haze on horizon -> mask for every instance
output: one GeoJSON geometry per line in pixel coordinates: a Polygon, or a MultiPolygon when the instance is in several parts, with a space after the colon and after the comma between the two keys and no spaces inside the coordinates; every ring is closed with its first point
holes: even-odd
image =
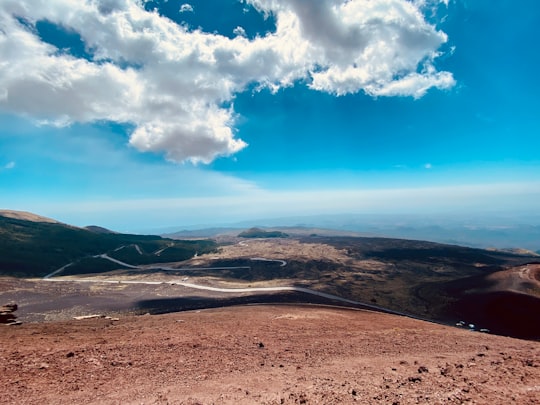
{"type": "Polygon", "coordinates": [[[4,0],[0,4],[0,208],[29,211],[76,225],[95,224],[118,230],[229,223],[248,220],[341,214],[408,215],[448,218],[501,218],[540,225],[540,139],[538,55],[533,42],[539,35],[540,6],[536,1],[438,0],[321,0],[313,3],[300,0],[90,0],[85,2],[4,0]]]}

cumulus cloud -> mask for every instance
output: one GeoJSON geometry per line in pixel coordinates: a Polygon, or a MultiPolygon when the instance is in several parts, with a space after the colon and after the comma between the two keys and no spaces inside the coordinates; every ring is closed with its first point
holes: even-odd
{"type": "Polygon", "coordinates": [[[246,36],[246,32],[244,28],[240,26],[237,26],[233,31],[234,34],[240,36],[246,36]]]}
{"type": "MultiPolygon", "coordinates": [[[[425,2],[416,3],[405,0],[323,0],[315,2],[304,0],[245,0],[260,12],[275,17],[276,31],[248,39],[237,29],[234,39],[181,26],[153,11],[146,11],[138,0],[88,0],[80,3],[67,0],[1,0],[0,5],[0,110],[29,117],[42,124],[60,125],[101,120],[129,123],[135,126],[129,143],[140,150],[163,153],[172,161],[211,162],[215,157],[233,154],[247,145],[235,136],[235,114],[232,103],[236,94],[251,85],[276,91],[303,79],[314,90],[340,95],[362,91],[373,96],[404,96],[421,97],[430,88],[447,89],[455,84],[451,73],[437,71],[434,63],[447,36],[426,21],[421,10],[425,2]],[[64,53],[40,39],[35,28],[35,23],[45,20],[79,34],[92,58],[82,59],[64,53]]],[[[186,3],[179,10],[192,11],[192,7],[186,3]]]]}
{"type": "Polygon", "coordinates": [[[14,161],[12,161],[8,162],[8,163],[4,165],[4,169],[9,170],[15,168],[16,164],[14,161]]]}
{"type": "Polygon", "coordinates": [[[189,12],[193,12],[194,11],[193,6],[187,3],[180,5],[179,13],[189,12]]]}
{"type": "Polygon", "coordinates": [[[362,91],[375,96],[406,96],[421,97],[430,87],[449,88],[455,83],[449,72],[437,72],[433,64],[441,44],[447,41],[447,35],[426,22],[422,13],[413,3],[399,0],[359,1],[332,1],[308,2],[304,0],[277,1],[273,0],[253,0],[253,4],[262,11],[278,13],[278,34],[283,33],[296,39],[294,46],[305,51],[304,60],[312,61],[309,71],[312,80],[310,88],[340,95],[362,91]]]}

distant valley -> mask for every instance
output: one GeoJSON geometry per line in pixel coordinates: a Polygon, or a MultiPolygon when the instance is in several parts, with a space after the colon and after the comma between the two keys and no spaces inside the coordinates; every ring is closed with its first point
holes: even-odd
{"type": "Polygon", "coordinates": [[[0,273],[3,277],[0,300],[18,302],[21,320],[37,321],[69,318],[100,311],[110,314],[129,313],[159,313],[252,303],[309,303],[348,306],[405,315],[420,319],[528,339],[540,339],[540,325],[535,321],[540,308],[540,259],[537,254],[524,250],[514,251],[486,250],[417,240],[339,235],[339,231],[298,227],[265,228],[219,231],[199,235],[178,233],[167,237],[120,234],[95,226],[85,229],[34,216],[9,214],[0,215],[0,273]]]}
{"type": "Polygon", "coordinates": [[[481,248],[513,249],[518,248],[540,253],[540,218],[536,218],[502,215],[480,215],[472,217],[420,215],[358,215],[327,215],[296,217],[288,217],[276,219],[261,219],[214,227],[201,226],[184,230],[181,226],[154,231],[164,234],[181,237],[198,236],[213,237],[219,234],[237,234],[247,228],[255,226],[295,233],[319,233],[330,236],[356,236],[385,237],[424,240],[435,242],[481,248]]]}

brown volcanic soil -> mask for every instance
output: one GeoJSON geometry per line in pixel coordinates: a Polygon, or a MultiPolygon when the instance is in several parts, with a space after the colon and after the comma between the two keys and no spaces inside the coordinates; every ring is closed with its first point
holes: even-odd
{"type": "Polygon", "coordinates": [[[489,404],[517,403],[522,404],[540,404],[540,343],[473,332],[380,313],[311,306],[243,306],[154,316],[124,317],[117,321],[103,319],[0,326],[0,403],[49,404],[72,403],[117,404],[256,404],[304,403],[313,404],[359,403],[364,404],[456,404],[466,403],[489,404]]]}
{"type": "Polygon", "coordinates": [[[445,284],[444,288],[434,289],[433,293],[437,293],[441,296],[448,295],[447,299],[455,301],[446,309],[460,318],[466,318],[466,321],[481,325],[494,333],[529,339],[540,340],[540,324],[539,320],[540,308],[540,264],[528,264],[481,276],[477,276],[458,280],[445,284]]]}
{"type": "Polygon", "coordinates": [[[61,223],[53,219],[41,216],[28,212],[22,211],[8,210],[0,209],[0,216],[16,219],[34,222],[58,223],[61,223]]]}

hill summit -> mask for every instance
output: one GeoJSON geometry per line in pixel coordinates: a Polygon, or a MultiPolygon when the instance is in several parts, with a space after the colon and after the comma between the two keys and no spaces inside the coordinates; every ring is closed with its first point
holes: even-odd
{"type": "Polygon", "coordinates": [[[33,222],[54,223],[60,223],[59,221],[32,213],[24,211],[8,210],[4,209],[0,209],[0,216],[15,219],[33,222]]]}

